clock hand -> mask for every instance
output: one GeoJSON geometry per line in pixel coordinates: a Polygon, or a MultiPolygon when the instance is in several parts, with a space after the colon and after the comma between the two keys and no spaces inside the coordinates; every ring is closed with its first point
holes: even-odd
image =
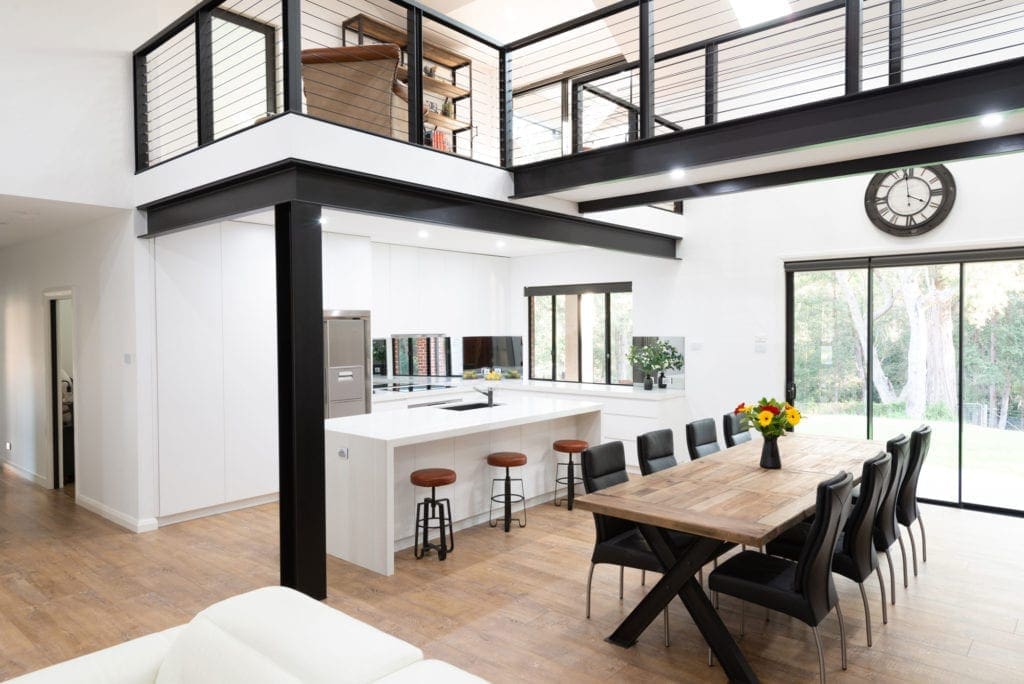
{"type": "Polygon", "coordinates": [[[913,195],[908,192],[907,194],[908,198],[913,199],[919,202],[924,202],[926,201],[922,199],[913,195]]]}

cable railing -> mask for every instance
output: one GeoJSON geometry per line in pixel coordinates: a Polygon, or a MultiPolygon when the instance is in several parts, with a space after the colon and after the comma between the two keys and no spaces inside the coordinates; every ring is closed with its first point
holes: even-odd
{"type": "Polygon", "coordinates": [[[784,16],[764,14],[766,3],[744,3],[757,13],[747,17],[732,0],[619,0],[577,19],[504,44],[413,0],[206,0],[135,52],[136,167],[146,169],[288,112],[506,168],[749,117],[1024,56],[1024,0],[788,0],[784,16]]]}

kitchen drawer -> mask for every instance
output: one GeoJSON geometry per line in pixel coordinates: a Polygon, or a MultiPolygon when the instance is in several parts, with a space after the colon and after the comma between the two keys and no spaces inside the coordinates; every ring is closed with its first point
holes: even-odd
{"type": "Polygon", "coordinates": [[[635,441],[636,436],[651,431],[659,429],[666,426],[659,423],[657,418],[602,414],[602,434],[624,441],[635,441]]]}

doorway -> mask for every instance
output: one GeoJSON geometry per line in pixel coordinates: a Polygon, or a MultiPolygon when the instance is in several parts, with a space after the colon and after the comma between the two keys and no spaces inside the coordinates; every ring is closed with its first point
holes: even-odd
{"type": "Polygon", "coordinates": [[[76,446],[75,433],[76,419],[74,399],[75,395],[74,350],[74,314],[72,298],[61,298],[49,300],[50,322],[51,397],[53,438],[53,489],[64,489],[66,493],[73,497],[76,471],[76,446]]]}

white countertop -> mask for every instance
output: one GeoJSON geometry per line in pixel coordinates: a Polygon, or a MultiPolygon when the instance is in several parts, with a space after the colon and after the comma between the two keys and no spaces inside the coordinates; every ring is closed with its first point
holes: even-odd
{"type": "Polygon", "coordinates": [[[632,385],[613,385],[519,379],[510,379],[498,381],[472,380],[465,380],[458,378],[444,379],[444,384],[451,384],[451,388],[410,392],[375,391],[372,400],[374,404],[415,399],[420,399],[425,402],[431,401],[436,397],[466,393],[476,387],[483,389],[494,387],[497,395],[505,390],[521,392],[545,392],[587,397],[597,400],[615,398],[646,401],[662,401],[686,397],[684,390],[672,388],[645,390],[641,387],[632,385]]]}
{"type": "MultiPolygon", "coordinates": [[[[339,434],[384,441],[390,446],[399,446],[481,432],[600,411],[602,407],[600,403],[567,399],[555,399],[518,394],[513,397],[497,395],[495,407],[463,411],[453,411],[435,407],[427,407],[405,410],[366,414],[325,420],[325,430],[339,434]]],[[[433,391],[417,393],[419,395],[433,395],[433,391]]]]}

